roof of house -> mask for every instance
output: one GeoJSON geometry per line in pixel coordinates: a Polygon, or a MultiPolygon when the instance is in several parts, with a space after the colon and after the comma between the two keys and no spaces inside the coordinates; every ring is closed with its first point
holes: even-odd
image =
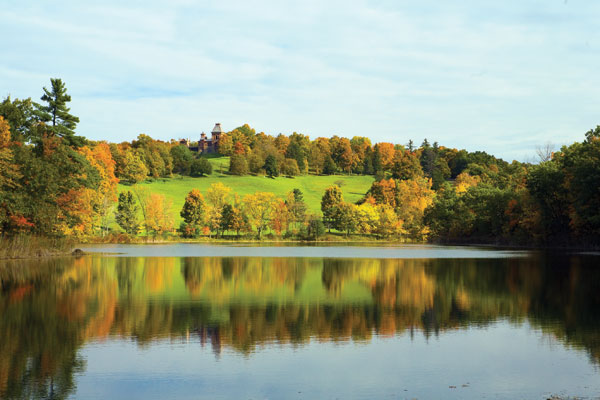
{"type": "Polygon", "coordinates": [[[220,123],[216,123],[214,128],[213,129],[211,133],[222,133],[222,131],[220,123]]]}

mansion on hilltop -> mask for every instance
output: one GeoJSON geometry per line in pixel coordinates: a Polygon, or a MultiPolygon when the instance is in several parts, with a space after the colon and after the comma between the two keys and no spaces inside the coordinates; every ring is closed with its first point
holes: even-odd
{"type": "Polygon", "coordinates": [[[195,151],[199,153],[217,153],[218,151],[219,143],[221,135],[223,132],[220,123],[216,123],[211,133],[212,137],[209,139],[206,134],[202,132],[197,146],[190,146],[191,143],[189,139],[180,139],[179,143],[188,147],[191,151],[195,151]]]}

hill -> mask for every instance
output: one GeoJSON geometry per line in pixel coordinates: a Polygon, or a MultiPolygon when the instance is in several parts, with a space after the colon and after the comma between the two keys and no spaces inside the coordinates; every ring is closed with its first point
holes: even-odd
{"type": "MultiPolygon", "coordinates": [[[[219,173],[223,165],[223,171],[228,171],[228,157],[210,158],[213,168],[213,174],[205,177],[185,177],[177,176],[173,178],[159,179],[138,184],[146,188],[152,193],[157,193],[163,195],[172,202],[172,211],[177,227],[181,221],[179,214],[187,194],[191,189],[198,189],[204,194],[212,183],[221,182],[232,189],[232,193],[236,193],[242,197],[247,194],[251,194],[260,191],[273,193],[277,196],[283,198],[291,191],[296,188],[300,189],[304,195],[305,201],[310,212],[320,213],[320,201],[326,188],[336,183],[341,186],[346,201],[355,202],[361,198],[370,187],[374,180],[373,176],[357,175],[336,175],[322,176],[308,175],[289,178],[281,176],[273,179],[262,176],[236,176],[219,173]]],[[[118,184],[118,192],[129,190],[132,187],[122,184],[118,184]]]]}

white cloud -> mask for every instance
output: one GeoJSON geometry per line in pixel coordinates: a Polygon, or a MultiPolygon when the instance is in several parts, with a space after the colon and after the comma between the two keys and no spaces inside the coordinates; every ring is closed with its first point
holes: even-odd
{"type": "Polygon", "coordinates": [[[122,6],[117,2],[98,2],[93,6],[76,1],[56,4],[42,0],[32,5],[10,0],[0,12],[0,34],[9,40],[0,63],[0,89],[15,96],[38,98],[50,77],[63,77],[73,97],[72,111],[82,117],[79,132],[93,139],[130,140],[141,132],[165,139],[180,136],[195,136],[218,120],[228,129],[246,122],[268,133],[300,131],[315,136],[371,136],[374,141],[419,142],[425,137],[450,146],[484,150],[510,159],[534,153],[536,142],[550,139],[557,144],[581,139],[585,131],[599,122],[597,93],[600,37],[594,16],[600,11],[600,4],[557,1],[526,1],[509,4],[487,1],[457,3],[421,2],[278,2],[265,0],[256,2],[224,1],[213,4],[188,1],[171,2],[147,1],[122,6]]]}

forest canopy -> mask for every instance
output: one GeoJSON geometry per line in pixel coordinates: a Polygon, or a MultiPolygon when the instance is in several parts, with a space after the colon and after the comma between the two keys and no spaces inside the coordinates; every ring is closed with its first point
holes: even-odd
{"type": "Polygon", "coordinates": [[[311,137],[300,133],[270,135],[245,125],[221,134],[217,154],[204,154],[191,144],[173,140],[166,142],[141,134],[131,142],[113,143],[89,140],[77,133],[79,118],[70,113],[71,98],[62,79],[51,79],[50,88],[43,88],[39,103],[32,100],[5,98],[0,104],[0,233],[4,236],[31,234],[46,236],[88,238],[119,234],[134,236],[250,236],[259,238],[264,235],[318,239],[327,231],[344,236],[359,235],[417,241],[486,242],[528,244],[598,245],[600,236],[600,126],[586,132],[583,140],[541,157],[538,163],[507,162],[481,151],[471,152],[424,141],[418,147],[410,139],[404,144],[382,142],[373,144],[368,137],[311,137]],[[180,215],[185,221],[176,228],[168,199],[135,185],[146,180],[190,176],[201,179],[214,173],[209,156],[227,159],[228,170],[219,173],[241,176],[286,179],[301,175],[364,175],[374,177],[371,187],[357,203],[345,202],[339,186],[333,185],[322,194],[321,214],[308,213],[301,190],[297,189],[280,198],[271,193],[258,191],[241,197],[222,184],[216,184],[203,194],[191,187],[180,215]]]}

